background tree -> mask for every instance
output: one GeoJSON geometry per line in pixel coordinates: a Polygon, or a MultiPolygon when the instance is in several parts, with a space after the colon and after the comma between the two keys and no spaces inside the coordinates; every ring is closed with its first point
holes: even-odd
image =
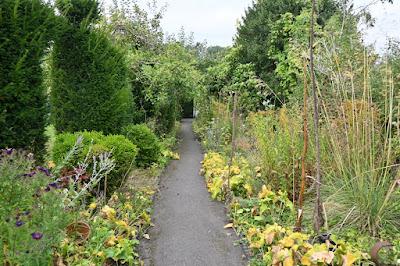
{"type": "Polygon", "coordinates": [[[143,66],[143,72],[147,85],[145,91],[145,97],[152,105],[154,116],[156,123],[156,128],[159,133],[167,133],[173,128],[175,121],[181,117],[182,109],[182,104],[191,100],[200,83],[201,79],[200,73],[196,68],[196,62],[194,56],[178,43],[169,43],[166,47],[164,52],[154,58],[154,64],[148,64],[143,66]]]}
{"type": "MultiPolygon", "coordinates": [[[[290,82],[281,82],[280,76],[275,73],[278,69],[277,65],[286,58],[285,50],[291,37],[291,28],[283,26],[289,25],[294,18],[300,15],[303,10],[311,7],[307,1],[299,0],[280,0],[276,1],[260,0],[256,0],[253,4],[246,12],[241,23],[238,28],[235,45],[242,47],[238,56],[241,63],[253,63],[255,68],[256,75],[265,81],[269,87],[273,89],[273,94],[272,98],[276,105],[281,105],[291,93],[290,82]]],[[[320,20],[317,22],[323,26],[326,20],[338,10],[338,6],[335,1],[329,0],[324,0],[319,2],[318,11],[320,20]]]]}
{"type": "Polygon", "coordinates": [[[44,148],[45,138],[44,134],[46,110],[46,91],[43,85],[43,76],[41,64],[52,37],[55,33],[56,19],[52,7],[40,0],[1,0],[0,5],[0,129],[0,147],[6,147],[23,148],[40,153],[44,148]]]}

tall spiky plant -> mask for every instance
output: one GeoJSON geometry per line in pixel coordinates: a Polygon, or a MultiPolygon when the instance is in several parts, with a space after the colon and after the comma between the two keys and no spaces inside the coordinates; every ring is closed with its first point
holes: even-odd
{"type": "MultiPolygon", "coordinates": [[[[393,102],[395,97],[394,92],[393,79],[389,65],[386,69],[384,88],[385,99],[383,108],[378,108],[372,97],[370,69],[370,54],[365,50],[362,71],[353,70],[352,63],[347,63],[346,70],[339,66],[339,61],[332,60],[332,70],[330,75],[331,89],[335,96],[329,98],[329,102],[323,101],[323,110],[324,128],[327,139],[326,153],[329,157],[324,158],[326,183],[324,187],[324,192],[329,195],[325,202],[331,224],[338,230],[346,226],[353,226],[374,236],[378,236],[383,230],[391,232],[399,232],[400,224],[400,192],[398,188],[399,170],[395,167],[393,158],[392,141],[394,110],[393,102]]],[[[340,58],[333,52],[333,57],[340,58]]]]}

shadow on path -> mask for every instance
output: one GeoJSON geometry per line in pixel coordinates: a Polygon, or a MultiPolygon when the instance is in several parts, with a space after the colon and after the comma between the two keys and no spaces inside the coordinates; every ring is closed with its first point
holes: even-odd
{"type": "Polygon", "coordinates": [[[204,178],[199,175],[200,165],[203,155],[199,144],[192,131],[192,119],[184,119],[182,123],[180,151],[180,160],[172,162],[161,179],[159,192],[155,200],[153,221],[155,225],[150,232],[151,240],[143,240],[142,257],[146,265],[164,266],[181,265],[213,265],[217,266],[230,265],[246,265],[241,247],[233,244],[238,239],[233,231],[224,229],[224,225],[228,222],[223,204],[211,200],[206,189],[204,178]]]}

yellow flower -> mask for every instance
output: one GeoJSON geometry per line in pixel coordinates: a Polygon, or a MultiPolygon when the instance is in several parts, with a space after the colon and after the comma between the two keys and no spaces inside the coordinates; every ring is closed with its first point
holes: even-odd
{"type": "Polygon", "coordinates": [[[142,218],[146,223],[147,224],[149,224],[151,222],[151,218],[144,210],[141,216],[142,218]]]}
{"type": "Polygon", "coordinates": [[[123,228],[125,228],[129,227],[129,226],[126,222],[122,220],[119,220],[115,222],[116,224],[117,225],[123,228]]]}
{"type": "Polygon", "coordinates": [[[103,207],[101,211],[102,216],[109,219],[114,219],[116,214],[116,213],[115,209],[112,208],[107,205],[103,207]]]}
{"type": "Polygon", "coordinates": [[[269,196],[274,194],[273,192],[266,187],[266,185],[264,185],[263,184],[262,189],[258,196],[261,199],[263,199],[269,196]]]}
{"type": "Polygon", "coordinates": [[[231,167],[231,173],[234,175],[239,175],[240,173],[241,172],[239,167],[235,165],[231,167]]]}
{"type": "Polygon", "coordinates": [[[137,235],[137,233],[136,228],[132,228],[131,232],[130,230],[130,234],[132,237],[136,237],[137,235]]]}
{"type": "Polygon", "coordinates": [[[54,162],[52,161],[50,161],[46,164],[48,164],[48,168],[52,169],[53,168],[56,166],[54,162]]]}
{"type": "Polygon", "coordinates": [[[106,240],[105,244],[110,247],[115,245],[117,240],[117,238],[113,235],[107,240],[106,240]]]}
{"type": "Polygon", "coordinates": [[[98,252],[95,254],[99,257],[103,257],[101,258],[105,257],[105,253],[102,251],[98,252]]]}
{"type": "Polygon", "coordinates": [[[110,200],[113,201],[118,201],[119,199],[117,195],[115,194],[113,194],[110,200]]]}
{"type": "Polygon", "coordinates": [[[244,186],[244,187],[246,190],[248,196],[252,196],[253,192],[252,186],[250,184],[246,183],[244,186]]]}
{"type": "Polygon", "coordinates": [[[133,208],[133,206],[129,203],[125,203],[124,205],[124,209],[128,210],[132,210],[133,208]]]}
{"type": "Polygon", "coordinates": [[[61,243],[62,248],[63,247],[68,245],[69,243],[69,239],[68,238],[64,238],[61,243]]]}
{"type": "Polygon", "coordinates": [[[93,204],[92,202],[89,206],[89,209],[94,210],[95,208],[96,210],[97,204],[93,202],[93,204]]]}
{"type": "Polygon", "coordinates": [[[92,215],[90,213],[86,211],[82,211],[81,213],[80,211],[80,215],[84,217],[89,217],[92,215]]]}

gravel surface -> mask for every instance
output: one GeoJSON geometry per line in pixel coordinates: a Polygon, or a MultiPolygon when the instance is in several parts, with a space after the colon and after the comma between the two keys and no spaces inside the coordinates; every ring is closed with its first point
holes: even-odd
{"type": "Polygon", "coordinates": [[[160,183],[160,190],[155,200],[155,208],[153,218],[154,227],[149,232],[150,240],[142,240],[141,255],[146,265],[164,266],[177,265],[219,265],[246,265],[242,248],[237,243],[238,239],[232,230],[224,229],[224,225],[228,223],[226,212],[223,204],[211,200],[206,188],[204,178],[199,175],[200,165],[203,155],[199,144],[192,131],[192,120],[184,119],[182,123],[180,150],[180,160],[171,163],[162,177],[160,183]]]}

